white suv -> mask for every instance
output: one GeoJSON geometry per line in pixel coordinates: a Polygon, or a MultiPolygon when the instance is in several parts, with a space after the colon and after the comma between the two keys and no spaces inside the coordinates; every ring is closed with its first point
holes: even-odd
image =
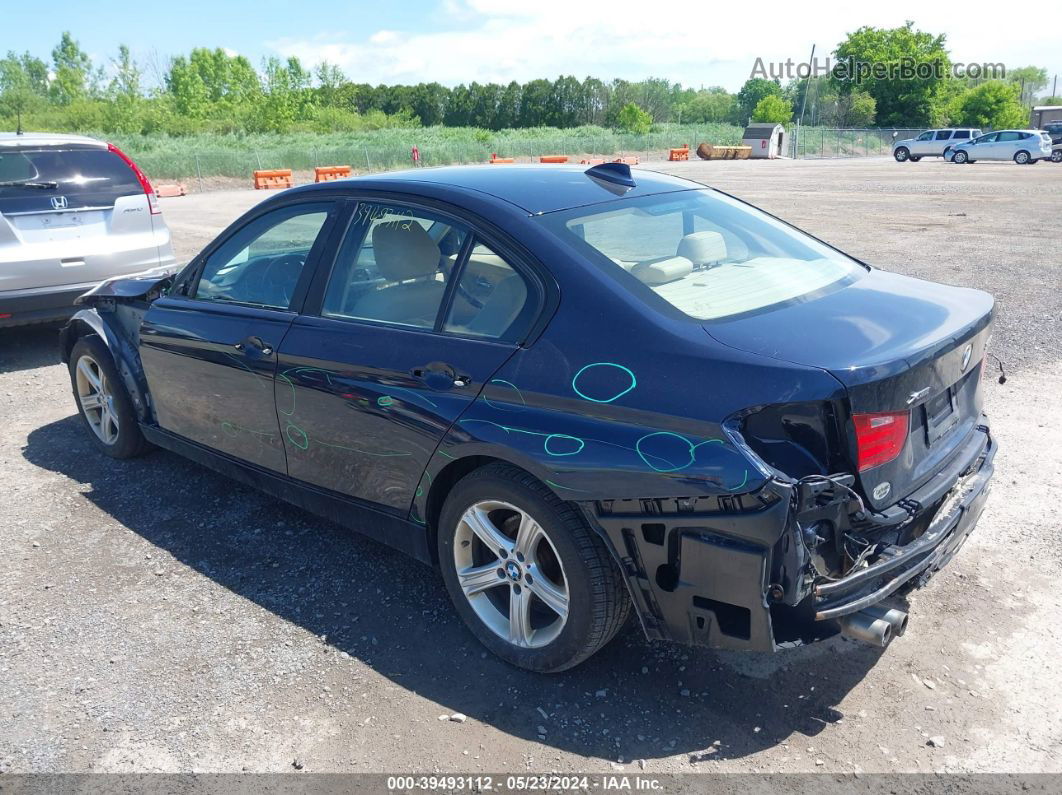
{"type": "Polygon", "coordinates": [[[946,128],[925,131],[915,138],[902,140],[894,142],[892,152],[895,159],[899,162],[911,161],[916,162],[925,156],[940,156],[946,159],[951,150],[955,145],[966,142],[981,135],[981,130],[972,128],[946,128]]]}
{"type": "Polygon", "coordinates": [[[169,230],[163,220],[152,186],[134,162],[113,145],[82,136],[4,133],[0,135],[0,327],[57,320],[72,314],[74,299],[106,278],[175,266],[169,230]]]}

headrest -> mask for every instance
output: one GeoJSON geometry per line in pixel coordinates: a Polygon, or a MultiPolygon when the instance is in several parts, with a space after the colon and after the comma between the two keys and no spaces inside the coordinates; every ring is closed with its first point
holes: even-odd
{"type": "Polygon", "coordinates": [[[701,231],[685,235],[680,241],[676,254],[681,257],[687,258],[695,265],[701,265],[718,262],[726,259],[727,253],[725,241],[720,233],[713,231],[701,231]]]}
{"type": "Polygon", "coordinates": [[[441,254],[439,247],[419,223],[410,218],[379,224],[373,228],[372,239],[376,264],[381,275],[389,281],[401,281],[433,275],[438,270],[441,254]]]}
{"type": "Polygon", "coordinates": [[[648,285],[659,285],[678,280],[692,272],[693,264],[688,258],[676,256],[638,263],[631,271],[636,278],[648,285]]]}

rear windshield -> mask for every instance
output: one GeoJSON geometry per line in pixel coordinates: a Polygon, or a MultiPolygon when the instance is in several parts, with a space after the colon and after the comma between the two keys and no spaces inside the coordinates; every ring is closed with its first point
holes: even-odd
{"type": "Polygon", "coordinates": [[[692,190],[617,201],[544,215],[540,221],[599,266],[614,274],[636,292],[648,289],[690,317],[700,320],[718,319],[760,310],[785,302],[807,298],[848,283],[865,270],[857,262],[777,220],[738,201],[711,190],[692,190]]]}
{"type": "Polygon", "coordinates": [[[0,147],[0,196],[25,195],[29,193],[54,192],[69,196],[81,194],[111,194],[117,196],[143,192],[132,169],[119,157],[106,149],[57,149],[53,148],[5,150],[0,147]],[[54,189],[48,183],[55,183],[54,189]],[[39,187],[43,182],[47,187],[39,187]]]}

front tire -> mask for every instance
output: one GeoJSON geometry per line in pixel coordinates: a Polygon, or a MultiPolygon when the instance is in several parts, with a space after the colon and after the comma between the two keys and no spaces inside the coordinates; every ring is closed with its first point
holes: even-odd
{"type": "Polygon", "coordinates": [[[964,150],[956,151],[952,158],[952,162],[956,163],[961,164],[968,162],[969,158],[968,154],[964,150]]]}
{"type": "Polygon", "coordinates": [[[909,150],[905,147],[902,146],[897,148],[894,152],[894,157],[897,162],[903,162],[907,161],[910,156],[909,150]]]}
{"type": "Polygon", "coordinates": [[[1024,150],[1020,150],[1015,154],[1013,158],[1014,162],[1020,165],[1024,165],[1030,162],[1030,153],[1024,150]]]}
{"type": "Polygon", "coordinates": [[[120,459],[130,458],[143,454],[149,447],[140,430],[137,417],[128,393],[116,369],[109,350],[97,335],[88,335],[77,340],[71,351],[68,367],[73,391],[79,414],[97,447],[108,456],[120,459]]]}
{"type": "Polygon", "coordinates": [[[439,517],[438,554],[444,582],[459,615],[475,636],[496,655],[515,666],[541,673],[559,672],[574,667],[595,653],[613,638],[629,615],[630,603],[623,579],[604,543],[572,506],[559,500],[550,490],[523,470],[501,463],[478,469],[458,482],[447,498],[439,517]]]}

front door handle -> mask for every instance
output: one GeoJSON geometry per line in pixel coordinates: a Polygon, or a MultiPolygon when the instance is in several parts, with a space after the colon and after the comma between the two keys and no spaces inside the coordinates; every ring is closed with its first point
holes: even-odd
{"type": "Polygon", "coordinates": [[[241,352],[253,351],[259,354],[267,356],[273,354],[273,349],[272,345],[262,340],[260,337],[252,335],[239,342],[235,343],[234,348],[241,352]]]}

